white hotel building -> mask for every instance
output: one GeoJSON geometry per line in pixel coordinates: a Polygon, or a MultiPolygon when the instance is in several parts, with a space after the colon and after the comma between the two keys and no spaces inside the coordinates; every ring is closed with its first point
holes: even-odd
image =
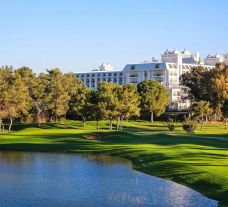
{"type": "MultiPolygon", "coordinates": [[[[191,68],[198,66],[202,66],[209,69],[213,68],[216,63],[223,61],[220,56],[216,55],[214,56],[208,55],[204,61],[206,64],[202,63],[198,52],[194,56],[187,50],[180,52],[175,49],[172,51],[166,50],[161,56],[161,62],[154,59],[150,62],[145,61],[144,63],[128,64],[126,65],[123,70],[116,70],[109,64],[103,64],[96,70],[90,72],[76,73],[76,76],[84,82],[85,86],[96,89],[101,81],[116,83],[121,85],[130,83],[136,85],[141,82],[145,80],[155,80],[159,82],[169,91],[170,95],[170,109],[180,110],[188,107],[189,105],[188,101],[183,101],[181,98],[183,92],[179,83],[179,79],[181,75],[186,72],[191,70],[191,68]]],[[[228,54],[225,54],[224,62],[228,61],[228,54]]]]}

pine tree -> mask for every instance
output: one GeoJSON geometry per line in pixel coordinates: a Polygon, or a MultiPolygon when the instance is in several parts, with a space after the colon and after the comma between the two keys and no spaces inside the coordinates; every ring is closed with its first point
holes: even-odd
{"type": "Polygon", "coordinates": [[[165,110],[169,103],[169,96],[168,92],[159,82],[152,80],[146,80],[148,81],[144,81],[138,84],[137,88],[140,96],[141,98],[141,109],[144,110],[149,111],[151,115],[151,121],[152,123],[154,119],[154,115],[159,116],[163,113],[165,112],[165,110]]]}

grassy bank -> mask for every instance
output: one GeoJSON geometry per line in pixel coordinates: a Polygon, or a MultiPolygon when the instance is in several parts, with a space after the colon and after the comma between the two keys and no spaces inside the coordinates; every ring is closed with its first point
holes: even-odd
{"type": "Polygon", "coordinates": [[[228,206],[228,130],[225,130],[223,124],[206,124],[203,131],[197,130],[196,134],[192,136],[186,136],[179,124],[174,133],[170,134],[167,129],[166,124],[161,123],[135,122],[125,123],[124,132],[111,132],[107,130],[107,123],[102,122],[102,128],[99,132],[95,131],[95,122],[88,122],[86,127],[82,127],[80,122],[70,122],[66,124],[48,124],[40,127],[32,126],[16,125],[13,133],[0,135],[0,150],[44,151],[88,152],[106,153],[115,156],[127,158],[131,160],[135,169],[156,176],[172,180],[179,183],[189,186],[209,197],[220,201],[221,206],[228,206]]]}

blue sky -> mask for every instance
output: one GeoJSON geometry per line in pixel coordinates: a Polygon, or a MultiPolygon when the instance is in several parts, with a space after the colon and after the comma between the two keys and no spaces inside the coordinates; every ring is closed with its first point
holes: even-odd
{"type": "Polygon", "coordinates": [[[73,71],[71,72],[88,71],[98,66],[103,62],[108,62],[114,65],[118,69],[122,69],[124,65],[128,63],[141,62],[154,56],[160,59],[160,54],[166,49],[176,48],[180,50],[187,48],[194,52],[199,51],[203,57],[210,52],[224,53],[228,51],[228,1],[224,0],[216,1],[209,0],[205,1],[193,0],[174,0],[170,1],[164,0],[36,0],[0,0],[0,65],[11,65],[18,67],[25,65],[29,66],[37,72],[41,72],[48,68],[60,67],[64,72],[73,71]]]}

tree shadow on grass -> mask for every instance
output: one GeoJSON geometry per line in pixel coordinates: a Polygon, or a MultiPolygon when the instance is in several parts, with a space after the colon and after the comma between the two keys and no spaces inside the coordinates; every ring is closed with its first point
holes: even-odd
{"type": "MultiPolygon", "coordinates": [[[[75,124],[69,123],[62,123],[64,124],[58,123],[47,123],[39,125],[37,123],[31,124],[22,124],[24,123],[14,124],[12,127],[12,131],[18,132],[19,131],[31,128],[40,129],[81,129],[83,128],[82,124],[78,123],[73,123],[75,124]]],[[[8,124],[4,124],[6,131],[8,127],[8,124]]]]}
{"type": "MultiPolygon", "coordinates": [[[[228,149],[228,141],[224,140],[208,139],[203,138],[194,136],[172,135],[162,133],[145,135],[137,135],[133,133],[116,131],[104,131],[90,132],[86,131],[82,133],[78,133],[76,129],[74,134],[72,131],[69,133],[62,131],[62,133],[49,133],[45,134],[45,131],[38,134],[26,134],[26,135],[15,133],[9,133],[10,137],[26,139],[26,143],[27,142],[31,141],[28,139],[32,138],[31,142],[33,142],[37,139],[46,140],[50,140],[54,142],[60,142],[58,141],[67,142],[74,142],[80,140],[85,140],[88,142],[99,142],[104,145],[114,145],[118,144],[131,146],[132,145],[148,144],[164,146],[165,147],[170,147],[180,148],[187,147],[184,145],[192,145],[189,147],[193,149],[204,150],[221,150],[228,149]],[[86,136],[91,136],[95,137],[94,140],[86,140],[86,136]]],[[[7,139],[7,134],[2,136],[7,139]]]]}

